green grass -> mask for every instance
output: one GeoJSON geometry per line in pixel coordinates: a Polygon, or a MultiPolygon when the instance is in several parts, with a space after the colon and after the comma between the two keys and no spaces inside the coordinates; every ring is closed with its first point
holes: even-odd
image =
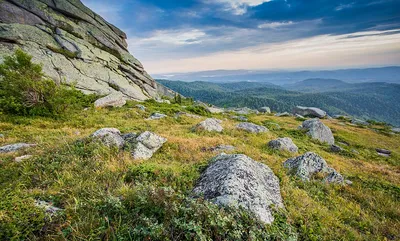
{"type": "MultiPolygon", "coordinates": [[[[6,136],[0,139],[0,145],[21,142],[37,143],[38,147],[0,156],[0,240],[288,240],[296,237],[301,240],[400,240],[400,157],[400,135],[389,136],[368,128],[362,129],[350,125],[342,126],[335,120],[323,120],[333,131],[337,140],[349,142],[350,146],[345,147],[345,151],[357,150],[359,154],[346,155],[331,153],[326,145],[313,141],[297,128],[302,123],[294,118],[282,118],[265,115],[248,115],[250,121],[260,124],[271,122],[279,124],[281,128],[259,135],[246,133],[235,129],[237,121],[229,119],[223,121],[224,133],[196,133],[191,131],[191,127],[205,118],[197,119],[186,117],[174,118],[175,112],[182,111],[200,114],[195,108],[184,108],[177,104],[167,104],[148,101],[140,104],[146,105],[146,112],[141,111],[130,101],[125,107],[113,109],[88,109],[58,120],[42,117],[24,117],[0,115],[0,132],[6,136]],[[190,193],[198,177],[215,154],[201,150],[219,144],[228,144],[236,146],[236,153],[243,153],[260,162],[267,164],[279,178],[285,210],[276,210],[274,225],[264,225],[242,210],[218,207],[203,200],[192,200],[190,193]],[[312,150],[324,157],[329,164],[354,183],[350,186],[325,185],[317,180],[305,183],[288,175],[282,164],[287,159],[296,155],[272,151],[265,146],[269,140],[286,136],[291,137],[302,153],[312,150]],[[86,138],[101,127],[116,127],[124,133],[149,130],[167,138],[168,142],[148,161],[133,160],[128,150],[119,151],[107,148],[86,138]],[[64,210],[52,218],[34,205],[34,200],[47,201],[64,210]],[[392,157],[386,158],[378,156],[373,150],[377,147],[390,149],[393,153],[392,157]],[[169,118],[153,121],[145,120],[153,111],[167,114],[169,118]],[[18,163],[14,162],[13,158],[30,153],[34,158],[18,163]]],[[[208,113],[204,115],[225,119],[225,115],[212,115],[208,113]]]]}

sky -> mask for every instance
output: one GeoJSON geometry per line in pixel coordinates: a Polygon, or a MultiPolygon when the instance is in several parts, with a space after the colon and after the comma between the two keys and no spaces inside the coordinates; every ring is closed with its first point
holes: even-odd
{"type": "Polygon", "coordinates": [[[228,70],[242,69],[255,70],[305,70],[336,69],[360,67],[400,66],[400,0],[248,0],[81,0],[84,4],[113,24],[127,33],[128,39],[129,51],[142,62],[146,70],[151,74],[179,73],[221,69],[228,70]]]}

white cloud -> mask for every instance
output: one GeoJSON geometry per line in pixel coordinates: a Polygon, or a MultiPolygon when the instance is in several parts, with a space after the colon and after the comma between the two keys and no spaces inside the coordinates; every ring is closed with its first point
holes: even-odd
{"type": "Polygon", "coordinates": [[[206,37],[206,33],[200,30],[196,29],[184,29],[182,30],[160,30],[156,31],[149,37],[140,39],[130,40],[130,42],[137,46],[137,45],[156,44],[164,43],[165,44],[180,45],[184,45],[197,44],[202,42],[204,37],[206,37]]]}
{"type": "Polygon", "coordinates": [[[267,22],[259,25],[258,28],[263,29],[274,29],[287,26],[294,24],[295,23],[291,21],[288,21],[284,22],[267,22]]]}
{"type": "Polygon", "coordinates": [[[242,15],[247,12],[247,7],[252,7],[260,5],[266,2],[270,2],[272,0],[217,0],[209,1],[211,0],[206,0],[206,2],[217,2],[226,4],[229,7],[225,10],[230,11],[231,11],[236,15],[242,15]]]}
{"type": "Polygon", "coordinates": [[[354,4],[355,3],[352,3],[348,4],[341,4],[337,7],[335,9],[336,11],[340,11],[345,9],[352,8],[354,4]]]}
{"type": "Polygon", "coordinates": [[[323,35],[279,43],[267,44],[262,44],[254,47],[246,48],[234,51],[225,51],[197,57],[177,59],[166,58],[166,59],[150,61],[143,61],[145,66],[149,73],[157,74],[162,73],[184,72],[223,69],[231,70],[238,69],[306,69],[329,68],[354,67],[367,66],[398,65],[400,62],[400,47],[399,43],[400,35],[399,30],[393,30],[391,31],[375,31],[361,32],[353,34],[339,35],[323,35]]]}

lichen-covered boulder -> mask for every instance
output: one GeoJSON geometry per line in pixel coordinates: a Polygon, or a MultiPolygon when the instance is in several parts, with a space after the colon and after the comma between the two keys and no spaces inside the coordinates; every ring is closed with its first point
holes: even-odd
{"type": "Polygon", "coordinates": [[[132,153],[132,157],[135,159],[147,160],[151,158],[156,151],[160,149],[167,140],[166,138],[157,135],[157,134],[147,131],[139,135],[136,139],[136,144],[133,149],[132,153]]]}
{"type": "Polygon", "coordinates": [[[279,138],[275,140],[270,141],[268,144],[268,146],[272,149],[289,152],[296,153],[298,152],[298,148],[293,142],[291,138],[286,137],[284,138],[279,138]]]}
{"type": "Polygon", "coordinates": [[[342,184],[344,180],[342,176],[334,169],[328,166],[325,160],[320,156],[312,152],[307,152],[306,154],[293,158],[289,159],[283,163],[283,166],[288,169],[291,173],[295,175],[304,181],[310,181],[313,175],[320,173],[326,175],[324,181],[331,183],[337,183],[342,184]]]}
{"type": "Polygon", "coordinates": [[[109,147],[114,147],[121,148],[125,145],[125,140],[122,138],[121,133],[118,129],[114,128],[103,128],[98,130],[91,135],[91,137],[102,142],[105,145],[109,147]]]}
{"type": "Polygon", "coordinates": [[[267,127],[257,125],[252,123],[246,122],[241,122],[243,123],[239,123],[236,127],[237,129],[242,130],[253,133],[262,133],[270,131],[266,128],[267,127]]]}
{"type": "Polygon", "coordinates": [[[24,149],[29,148],[35,146],[36,146],[36,144],[18,143],[14,144],[12,144],[0,147],[0,153],[6,153],[15,152],[24,149]]]}
{"type": "Polygon", "coordinates": [[[220,154],[212,160],[207,168],[201,175],[193,191],[195,197],[202,197],[216,204],[226,206],[242,207],[252,213],[262,221],[266,223],[272,223],[274,219],[271,210],[271,205],[281,208],[284,208],[280,191],[279,180],[268,166],[255,161],[244,155],[232,155],[220,154]]]}
{"type": "Polygon", "coordinates": [[[317,118],[313,119],[312,119],[304,121],[300,127],[300,129],[306,130],[308,135],[313,139],[320,140],[318,141],[323,142],[332,145],[335,143],[334,137],[332,132],[331,129],[324,124],[317,118]]]}
{"type": "Polygon", "coordinates": [[[213,118],[209,118],[201,122],[191,129],[194,131],[200,131],[217,132],[221,132],[223,131],[223,127],[221,126],[222,120],[217,119],[213,118]]]}
{"type": "Polygon", "coordinates": [[[324,111],[318,108],[312,107],[308,107],[296,106],[293,110],[293,114],[297,114],[303,116],[312,117],[323,118],[327,116],[327,113],[324,111]]]}
{"type": "Polygon", "coordinates": [[[122,93],[118,92],[114,92],[114,93],[96,100],[94,104],[96,108],[113,107],[121,107],[125,105],[126,103],[126,99],[122,93]]]}

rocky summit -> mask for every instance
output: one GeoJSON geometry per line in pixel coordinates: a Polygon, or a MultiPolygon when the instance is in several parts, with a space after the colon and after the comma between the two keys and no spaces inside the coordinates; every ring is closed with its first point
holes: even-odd
{"type": "MultiPolygon", "coordinates": [[[[76,88],[86,93],[94,93],[105,96],[119,91],[125,99],[142,100],[158,97],[158,90],[165,92],[163,87],[158,88],[157,84],[147,73],[140,62],[128,52],[126,38],[126,34],[116,27],[106,21],[100,16],[88,8],[78,0],[1,0],[0,5],[0,61],[4,56],[11,55],[18,47],[33,56],[33,61],[43,65],[43,70],[47,76],[59,83],[61,82],[69,85],[76,84],[76,88]]],[[[120,97],[118,104],[123,103],[120,97]]],[[[101,104],[108,105],[104,100],[101,104]]],[[[112,99],[113,95],[107,99],[112,99]]]]}

